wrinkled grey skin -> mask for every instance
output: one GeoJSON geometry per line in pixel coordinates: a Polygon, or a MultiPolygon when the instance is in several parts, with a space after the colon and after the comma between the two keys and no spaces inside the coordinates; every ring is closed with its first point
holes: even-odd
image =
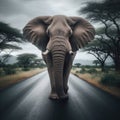
{"type": "Polygon", "coordinates": [[[80,17],[69,17],[62,15],[58,15],[54,16],[41,16],[36,18],[32,20],[27,24],[23,30],[23,33],[25,37],[26,38],[31,42],[37,46],[42,52],[43,58],[47,65],[49,76],[50,77],[51,89],[50,98],[53,99],[64,99],[68,98],[68,79],[72,65],[74,58],[75,58],[76,52],[78,49],[83,47],[94,38],[95,32],[93,26],[88,22],[84,19],[80,17]]]}

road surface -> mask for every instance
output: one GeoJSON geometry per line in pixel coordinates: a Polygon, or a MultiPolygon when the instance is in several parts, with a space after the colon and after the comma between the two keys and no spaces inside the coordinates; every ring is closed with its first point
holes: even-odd
{"type": "Polygon", "coordinates": [[[50,86],[49,79],[47,72],[46,71],[37,75],[18,83],[4,90],[0,91],[0,120],[120,120],[120,99],[117,98],[93,86],[82,80],[71,74],[69,80],[69,100],[64,102],[60,101],[53,101],[49,99],[48,98],[50,90],[50,86]]]}

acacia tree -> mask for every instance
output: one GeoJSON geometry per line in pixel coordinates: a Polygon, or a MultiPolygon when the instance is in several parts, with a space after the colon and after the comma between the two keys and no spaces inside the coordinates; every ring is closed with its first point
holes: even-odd
{"type": "Polygon", "coordinates": [[[41,68],[46,66],[44,63],[43,59],[35,59],[33,63],[34,66],[36,67],[40,67],[41,68]]]}
{"type": "Polygon", "coordinates": [[[18,29],[13,28],[7,24],[2,22],[0,22],[0,54],[2,52],[6,52],[6,56],[5,54],[4,59],[1,57],[0,61],[0,65],[3,66],[5,61],[7,60],[11,52],[13,52],[15,50],[19,50],[22,48],[20,47],[15,44],[13,44],[13,42],[17,42],[18,43],[22,42],[22,35],[18,29]],[[5,51],[6,50],[8,51],[5,51]]]}
{"type": "Polygon", "coordinates": [[[7,24],[2,22],[0,22],[0,54],[3,50],[8,49],[21,49],[21,48],[14,44],[11,44],[11,42],[22,42],[21,39],[22,39],[22,35],[19,30],[11,27],[7,24]]]}
{"type": "Polygon", "coordinates": [[[103,43],[107,46],[108,50],[110,53],[109,55],[111,56],[115,64],[115,67],[116,71],[120,71],[120,21],[119,23],[120,19],[120,9],[119,4],[120,6],[120,2],[119,0],[109,1],[111,0],[106,0],[100,3],[96,2],[88,2],[86,3],[86,7],[82,8],[80,11],[80,12],[85,13],[87,14],[87,18],[90,19],[95,22],[101,22],[104,27],[104,35],[101,35],[102,39],[102,43],[103,43]],[[104,42],[103,40],[104,37],[104,42]]]}
{"type": "Polygon", "coordinates": [[[18,61],[18,63],[21,67],[26,68],[30,67],[30,64],[31,66],[34,62],[37,56],[35,54],[25,53],[23,54],[18,55],[17,59],[18,61]]]}
{"type": "Polygon", "coordinates": [[[12,55],[8,54],[4,54],[2,57],[2,61],[0,62],[7,63],[8,62],[8,58],[12,57],[12,55]]]}
{"type": "Polygon", "coordinates": [[[88,44],[84,49],[84,51],[88,51],[89,54],[91,54],[98,60],[101,67],[101,71],[103,72],[104,71],[105,63],[106,59],[108,58],[109,54],[106,50],[106,53],[104,48],[106,47],[102,44],[101,43],[99,40],[94,40],[94,41],[88,44]]]}
{"type": "Polygon", "coordinates": [[[74,65],[79,68],[80,68],[81,64],[79,63],[75,63],[74,65]]]}

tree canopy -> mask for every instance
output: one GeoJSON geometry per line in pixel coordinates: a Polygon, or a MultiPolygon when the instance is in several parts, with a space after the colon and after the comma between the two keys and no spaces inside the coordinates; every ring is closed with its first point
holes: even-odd
{"type": "Polygon", "coordinates": [[[19,65],[25,68],[25,67],[29,67],[35,60],[37,56],[35,54],[25,53],[24,54],[20,54],[17,58],[18,62],[19,65]]]}
{"type": "Polygon", "coordinates": [[[120,17],[120,1],[118,0],[105,0],[102,2],[86,2],[86,7],[83,8],[78,11],[82,12],[83,14],[87,14],[87,18],[91,18],[90,19],[100,22],[98,21],[102,19],[110,20],[110,22],[112,18],[110,17],[113,17],[115,19],[119,19],[120,17]]]}
{"type": "Polygon", "coordinates": [[[108,53],[111,57],[113,60],[115,64],[115,67],[117,71],[120,71],[120,6],[120,1],[118,0],[105,0],[101,2],[87,2],[85,7],[79,11],[87,15],[86,17],[94,22],[101,23],[101,27],[96,31],[98,37],[97,39],[99,40],[100,44],[98,44],[99,46],[99,48],[103,48],[98,50],[105,53],[108,52],[108,53]]]}
{"type": "Polygon", "coordinates": [[[11,41],[22,42],[18,39],[15,38],[22,38],[22,35],[19,30],[10,26],[8,26],[10,25],[2,22],[0,22],[0,34],[1,34],[5,36],[6,36],[6,40],[10,41],[9,42],[11,41]]]}
{"type": "Polygon", "coordinates": [[[5,49],[21,49],[21,48],[13,44],[10,44],[10,42],[22,42],[22,35],[18,29],[14,28],[13,28],[7,24],[2,22],[0,22],[0,49],[1,51],[5,49]]]}

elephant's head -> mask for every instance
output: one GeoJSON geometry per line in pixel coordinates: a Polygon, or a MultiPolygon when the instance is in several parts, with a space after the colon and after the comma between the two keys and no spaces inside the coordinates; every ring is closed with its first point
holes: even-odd
{"type": "Polygon", "coordinates": [[[80,17],[68,17],[61,15],[58,15],[54,16],[43,16],[37,17],[29,22],[25,27],[23,30],[23,33],[25,37],[26,38],[34,44],[46,54],[50,51],[52,51],[55,46],[58,47],[60,44],[62,48],[64,47],[66,48],[66,52],[72,53],[72,51],[74,52],[83,47],[94,38],[95,31],[92,25],[84,19],[80,17]]]}

